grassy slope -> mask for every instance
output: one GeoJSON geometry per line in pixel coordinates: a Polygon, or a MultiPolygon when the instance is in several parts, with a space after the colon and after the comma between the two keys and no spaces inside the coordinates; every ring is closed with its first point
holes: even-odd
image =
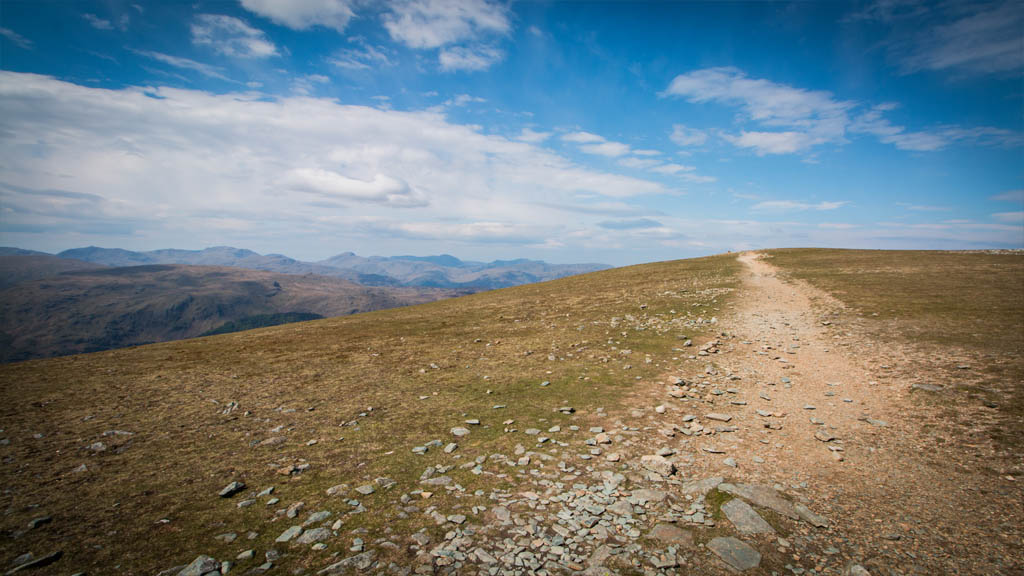
{"type": "Polygon", "coordinates": [[[952,383],[959,394],[947,399],[956,402],[988,403],[1003,414],[998,426],[993,426],[988,433],[1007,446],[1018,448],[1024,440],[1024,255],[929,251],[886,251],[807,249],[770,250],[771,262],[787,274],[824,289],[854,309],[867,333],[881,341],[912,345],[917,354],[908,360],[910,370],[930,374],[942,382],[952,383]],[[971,366],[970,371],[956,368],[962,364],[971,366]]]}
{"type": "MultiPolygon", "coordinates": [[[[362,498],[370,512],[346,519],[342,533],[364,526],[368,543],[386,533],[407,534],[419,528],[424,515],[396,518],[398,495],[416,488],[419,475],[428,464],[461,463],[478,456],[499,453],[511,456],[517,442],[532,448],[524,434],[504,434],[503,420],[514,419],[516,428],[562,426],[565,431],[551,436],[571,443],[556,456],[578,466],[588,417],[600,406],[614,414],[638,377],[648,379],[688,363],[674,350],[682,337],[708,338],[713,325],[693,326],[698,317],[710,318],[727,303],[739,265],[732,255],[623,268],[405,308],[123,350],[0,366],[0,428],[11,443],[0,447],[3,460],[2,528],[22,531],[31,518],[47,512],[55,521],[16,540],[0,539],[0,563],[30,549],[38,555],[59,547],[67,554],[56,566],[57,572],[148,574],[204,553],[231,559],[241,550],[255,548],[259,557],[293,521],[274,521],[274,510],[261,502],[243,510],[215,495],[229,480],[244,480],[253,490],[274,485],[283,505],[303,500],[307,511],[329,509],[337,516],[348,508],[341,497],[326,498],[325,488],[344,482],[354,487],[384,475],[398,481],[396,488],[362,498]],[[448,430],[468,418],[482,419],[452,457],[435,448],[425,456],[412,455],[411,448],[434,439],[451,440],[448,430]],[[277,474],[275,468],[306,462],[312,468],[291,478],[277,474]],[[249,444],[278,434],[288,438],[282,446],[252,448],[249,444]],[[223,532],[238,532],[240,541],[224,545],[212,537],[223,532]],[[134,432],[128,445],[123,437],[101,437],[112,428],[134,432]],[[84,447],[101,439],[111,447],[94,456],[84,447]],[[230,416],[218,413],[229,400],[241,405],[230,416]],[[566,403],[578,409],[571,417],[555,410],[566,403]],[[244,539],[249,529],[261,534],[254,541],[244,539]],[[571,423],[584,427],[578,434],[566,430],[571,423]],[[85,462],[90,472],[72,472],[85,462]]],[[[284,573],[297,566],[322,567],[332,552],[345,551],[352,536],[332,540],[327,551],[293,550],[281,563],[284,573]]],[[[510,477],[477,476],[457,468],[449,473],[468,490],[511,487],[510,477]]],[[[470,515],[473,498],[454,499],[439,488],[435,497],[417,504],[470,515]]],[[[515,476],[515,469],[488,463],[486,469],[515,476]]]]}

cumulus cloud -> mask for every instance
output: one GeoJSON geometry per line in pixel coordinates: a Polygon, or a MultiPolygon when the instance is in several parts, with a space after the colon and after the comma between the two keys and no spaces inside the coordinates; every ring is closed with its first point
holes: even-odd
{"type": "Polygon", "coordinates": [[[583,144],[584,143],[594,143],[605,142],[604,138],[596,134],[580,131],[569,133],[560,136],[563,141],[583,144]]]}
{"type": "Polygon", "coordinates": [[[335,29],[339,32],[343,32],[353,16],[352,3],[348,0],[241,0],[242,6],[251,12],[261,15],[280,25],[297,30],[303,30],[318,26],[335,29]]]}
{"type": "Polygon", "coordinates": [[[589,154],[592,154],[611,157],[616,157],[624,155],[630,151],[629,146],[618,142],[607,141],[603,142],[579,146],[581,150],[589,154]]]}
{"type": "Polygon", "coordinates": [[[593,227],[611,211],[630,209],[616,199],[675,192],[659,182],[586,168],[556,153],[519,140],[481,132],[479,128],[450,122],[440,111],[398,111],[342,104],[331,99],[302,96],[271,98],[264,94],[241,92],[221,94],[163,87],[92,88],[38,75],[0,71],[0,157],[18,170],[4,170],[0,182],[27,190],[64,190],[70,195],[29,206],[4,200],[2,206],[17,211],[4,218],[71,245],[83,242],[66,236],[77,218],[133,231],[137,238],[169,238],[159,244],[174,243],[174,238],[210,238],[209,242],[259,245],[280,237],[315,239],[371,232],[359,223],[372,222],[378,229],[443,239],[448,229],[454,241],[532,242],[541,237],[571,243],[562,212],[537,209],[540,204],[591,207],[596,211],[573,220],[593,227]],[[89,213],[68,208],[69,198],[88,198],[89,213]],[[260,236],[237,236],[246,230],[260,236]]]}
{"type": "Polygon", "coordinates": [[[511,29],[507,6],[485,0],[399,0],[391,4],[390,11],[383,15],[383,24],[393,40],[415,49],[431,49],[475,39],[484,34],[507,34],[511,29]]]}
{"type": "Polygon", "coordinates": [[[278,55],[277,48],[262,31],[252,27],[245,22],[237,18],[225,15],[213,14],[201,14],[196,17],[191,26],[192,41],[194,45],[207,46],[226,56],[244,58],[265,58],[278,55]]]}
{"type": "Polygon", "coordinates": [[[438,49],[438,64],[443,71],[477,71],[486,69],[504,59],[504,52],[493,44],[493,40],[508,35],[512,28],[508,7],[504,4],[487,0],[395,0],[382,16],[383,25],[393,40],[413,49],[429,50],[438,49]]]}

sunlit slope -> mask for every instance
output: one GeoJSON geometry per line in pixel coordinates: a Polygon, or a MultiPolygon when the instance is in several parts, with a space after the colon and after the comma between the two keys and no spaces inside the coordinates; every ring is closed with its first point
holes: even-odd
{"type": "MultiPolygon", "coordinates": [[[[344,534],[364,529],[363,540],[417,531],[423,518],[404,514],[398,497],[415,489],[426,466],[501,453],[511,456],[522,435],[505,434],[505,428],[562,428],[551,447],[573,458],[587,434],[587,419],[599,407],[613,414],[636,383],[700,361],[684,359],[696,349],[678,350],[688,338],[700,343],[719,328],[711,319],[727,308],[739,265],[731,254],[707,258],[633,266],[410,307],[130,349],[0,366],[3,476],[4,530],[25,532],[18,540],[2,539],[4,561],[30,550],[37,556],[58,549],[64,553],[52,570],[147,574],[190,561],[199,553],[233,559],[241,549],[269,550],[289,522],[278,521],[278,509],[302,501],[306,513],[326,509],[344,521],[344,534]],[[237,479],[253,490],[273,486],[280,504],[237,507],[239,498],[218,498],[218,490],[237,479]],[[351,488],[389,477],[397,486],[358,498],[365,513],[351,514],[351,488]],[[469,428],[454,457],[433,446],[422,456],[412,450],[435,439],[450,443],[455,425],[469,428]],[[50,515],[53,522],[25,531],[30,519],[50,515]],[[341,496],[327,496],[327,487],[348,484],[341,496]],[[228,544],[216,535],[237,533],[239,540],[228,544]]],[[[440,487],[425,505],[471,510],[474,491],[514,485],[514,476],[476,475],[458,466],[446,473],[466,489],[458,505],[440,487]]],[[[351,536],[330,541],[326,552],[277,545],[288,553],[275,563],[280,573],[326,565],[330,553],[347,550],[351,536]]]]}

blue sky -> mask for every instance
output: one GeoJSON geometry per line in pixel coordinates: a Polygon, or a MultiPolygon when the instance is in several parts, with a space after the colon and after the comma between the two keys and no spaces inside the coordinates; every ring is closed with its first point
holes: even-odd
{"type": "Polygon", "coordinates": [[[313,260],[350,250],[367,255],[451,253],[467,259],[529,257],[558,262],[588,261],[625,264],[752,248],[791,246],[930,248],[1024,248],[1024,6],[1018,2],[967,3],[896,0],[863,3],[525,2],[462,1],[258,0],[164,3],[108,1],[100,2],[0,2],[0,244],[51,251],[86,245],[146,249],[231,245],[313,260]]]}

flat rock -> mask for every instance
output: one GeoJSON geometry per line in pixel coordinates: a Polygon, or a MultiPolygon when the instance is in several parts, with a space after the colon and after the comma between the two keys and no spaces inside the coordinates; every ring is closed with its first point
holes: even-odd
{"type": "Polygon", "coordinates": [[[280,543],[285,543],[290,541],[298,536],[303,532],[303,527],[296,525],[287,529],[280,535],[276,538],[275,542],[280,543]]]}
{"type": "Polygon", "coordinates": [[[749,505],[740,499],[734,498],[721,506],[721,510],[741,534],[772,534],[776,531],[749,505]]]}
{"type": "MultiPolygon", "coordinates": [[[[31,559],[31,554],[28,559],[10,570],[5,574],[12,574],[47,566],[56,562],[63,556],[63,551],[58,550],[35,559],[31,559]]],[[[199,558],[206,558],[202,556],[199,558]]]]}
{"type": "Polygon", "coordinates": [[[467,435],[471,432],[467,428],[463,427],[453,427],[450,431],[454,436],[458,437],[462,437],[467,435]]]}
{"type": "Polygon", "coordinates": [[[655,502],[659,503],[664,501],[667,497],[668,493],[660,490],[646,489],[637,489],[632,492],[632,496],[637,499],[648,502],[655,502]]]}
{"type": "Polygon", "coordinates": [[[749,545],[742,541],[733,537],[716,537],[709,542],[706,546],[723,561],[733,568],[739,571],[744,571],[756,568],[760,565],[761,556],[759,552],[749,545]]]}
{"type": "Polygon", "coordinates": [[[655,526],[648,534],[649,537],[669,545],[676,545],[691,546],[694,542],[690,531],[680,528],[674,524],[660,523],[655,526]]]}
{"type": "Polygon", "coordinates": [[[732,417],[733,416],[725,414],[717,413],[710,413],[705,415],[705,419],[727,422],[731,421],[732,417]]]}
{"type": "Polygon", "coordinates": [[[799,514],[793,504],[774,489],[766,486],[751,484],[733,484],[724,482],[718,485],[719,490],[744,499],[755,505],[770,509],[782,515],[795,520],[800,518],[799,514]]]}

